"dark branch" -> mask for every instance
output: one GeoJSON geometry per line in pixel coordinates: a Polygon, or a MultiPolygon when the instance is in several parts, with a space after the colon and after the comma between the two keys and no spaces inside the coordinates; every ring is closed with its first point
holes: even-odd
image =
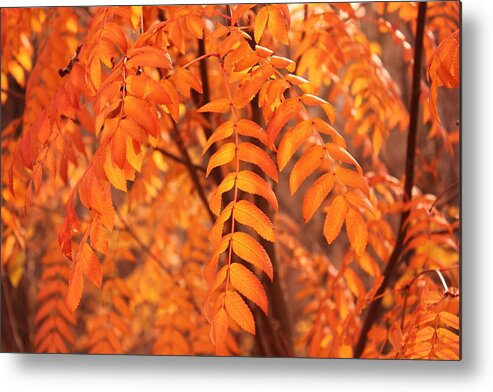
{"type": "MultiPolygon", "coordinates": [[[[412,86],[412,93],[410,107],[410,119],[407,143],[405,170],[404,201],[410,201],[412,197],[412,190],[414,181],[417,133],[419,113],[419,104],[422,60],[424,28],[425,27],[427,2],[419,2],[416,30],[412,86]]],[[[384,293],[392,280],[403,250],[405,231],[404,224],[409,216],[410,211],[407,209],[402,212],[400,222],[397,240],[393,251],[390,257],[386,268],[384,272],[384,279],[379,289],[375,295],[377,297],[384,293]]],[[[367,340],[367,335],[379,315],[381,307],[381,299],[371,303],[365,320],[360,333],[359,338],[354,350],[354,357],[359,358],[363,353],[367,340]]]]}
{"type": "MultiPolygon", "coordinates": [[[[156,148],[157,151],[176,162],[182,164],[186,166],[187,165],[187,161],[176,155],[172,153],[161,148],[156,148]]],[[[195,169],[204,173],[206,172],[205,168],[199,165],[193,164],[194,169],[195,169]]]]}
{"type": "Polygon", "coordinates": [[[172,133],[175,141],[182,155],[187,168],[197,191],[198,195],[204,206],[207,212],[212,223],[214,223],[216,219],[211,209],[210,209],[208,201],[194,165],[191,159],[185,144],[176,124],[174,124],[172,133]]]}

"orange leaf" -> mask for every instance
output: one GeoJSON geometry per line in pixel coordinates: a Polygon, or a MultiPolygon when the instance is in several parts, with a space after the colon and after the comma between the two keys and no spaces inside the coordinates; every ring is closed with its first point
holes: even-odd
{"type": "Polygon", "coordinates": [[[360,174],[348,169],[338,166],[334,171],[336,176],[344,185],[352,187],[358,189],[362,192],[369,198],[369,189],[368,184],[365,178],[360,174]]]}
{"type": "Polygon", "coordinates": [[[327,209],[327,214],[324,226],[324,235],[326,238],[328,243],[331,244],[339,234],[340,232],[346,216],[348,208],[346,202],[342,196],[337,196],[330,205],[327,209]]]}
{"type": "Polygon", "coordinates": [[[297,162],[293,168],[289,179],[290,189],[291,194],[294,194],[302,183],[306,180],[306,178],[319,168],[323,161],[323,157],[324,151],[323,147],[319,145],[314,145],[308,149],[297,162]]]}
{"type": "Polygon", "coordinates": [[[268,22],[268,27],[270,32],[277,40],[286,45],[290,44],[289,43],[288,34],[288,24],[281,10],[275,5],[267,6],[268,11],[269,15],[268,22]]]}
{"type": "Polygon", "coordinates": [[[240,18],[244,15],[244,13],[255,6],[254,4],[241,4],[237,6],[233,12],[231,20],[231,25],[235,25],[240,18]]]}
{"type": "Polygon", "coordinates": [[[209,149],[212,144],[220,140],[226,139],[226,138],[230,137],[233,133],[234,128],[235,124],[232,120],[228,120],[220,125],[213,133],[210,137],[207,142],[204,146],[202,151],[202,155],[204,155],[207,150],[209,149]]]}
{"type": "Polygon", "coordinates": [[[368,233],[366,224],[360,214],[354,210],[355,209],[350,208],[346,216],[346,228],[349,240],[353,249],[354,249],[357,255],[360,256],[364,253],[367,243],[368,237],[368,233]]]}
{"type": "Polygon", "coordinates": [[[229,110],[231,105],[228,99],[224,98],[220,98],[209,102],[198,109],[198,112],[212,112],[223,113],[229,110]]]}
{"type": "Polygon", "coordinates": [[[285,133],[280,142],[277,153],[277,160],[280,170],[282,171],[286,165],[302,144],[308,140],[313,133],[312,127],[312,123],[310,120],[306,120],[299,123],[285,133]]]}
{"type": "Polygon", "coordinates": [[[269,143],[269,145],[273,145],[279,133],[286,123],[300,113],[302,106],[298,98],[291,98],[286,100],[277,108],[275,112],[267,127],[267,131],[269,143]]]}
{"type": "Polygon", "coordinates": [[[172,67],[171,57],[169,55],[166,51],[160,48],[153,46],[142,46],[144,47],[135,48],[128,51],[127,55],[128,59],[125,64],[125,67],[130,68],[134,68],[146,66],[150,67],[167,69],[171,69],[172,67]]]}
{"type": "Polygon", "coordinates": [[[255,20],[254,31],[254,36],[256,43],[259,43],[261,39],[268,21],[269,13],[268,15],[267,7],[264,6],[258,13],[255,20]]]}
{"type": "Polygon", "coordinates": [[[339,145],[344,148],[346,148],[346,144],[344,138],[330,125],[326,122],[322,120],[319,118],[315,118],[314,117],[313,122],[317,130],[320,132],[328,135],[332,137],[333,142],[339,145]]]}
{"type": "Polygon", "coordinates": [[[251,163],[256,165],[266,173],[272,179],[277,182],[278,180],[278,174],[277,169],[274,162],[264,150],[253,144],[248,142],[244,142],[239,144],[238,149],[238,156],[240,160],[251,163]]]}
{"type": "Polygon", "coordinates": [[[278,212],[278,203],[275,194],[271,188],[263,178],[254,173],[250,171],[242,171],[237,174],[237,185],[239,189],[245,192],[261,196],[267,200],[275,211],[278,212]]]}
{"type": "Polygon", "coordinates": [[[254,265],[266,273],[270,280],[273,281],[273,267],[270,258],[265,250],[254,238],[247,234],[242,232],[234,232],[232,238],[232,244],[233,250],[237,256],[254,265]]]}
{"type": "Polygon", "coordinates": [[[209,233],[209,239],[213,246],[217,245],[221,241],[224,224],[229,218],[231,215],[233,202],[231,202],[221,213],[214,224],[209,233]]]}
{"type": "Polygon", "coordinates": [[[151,113],[149,103],[141,99],[139,99],[129,95],[126,95],[124,102],[124,109],[129,118],[133,119],[138,125],[153,136],[157,138],[159,131],[159,124],[158,126],[156,115],[151,113]]]}
{"type": "Polygon", "coordinates": [[[75,263],[75,264],[71,271],[68,290],[67,292],[66,301],[67,308],[72,312],[76,310],[79,305],[83,290],[84,286],[84,282],[82,269],[80,263],[75,263]]]}
{"type": "Polygon", "coordinates": [[[268,302],[266,294],[260,281],[251,271],[241,264],[237,263],[232,263],[230,266],[230,277],[232,285],[236,290],[259,306],[266,315],[268,311],[268,302]]]}
{"type": "Polygon", "coordinates": [[[225,304],[226,310],[233,320],[245,331],[255,335],[255,322],[252,314],[248,306],[238,293],[236,291],[228,290],[225,297],[225,304]]]}
{"type": "Polygon", "coordinates": [[[286,69],[290,72],[294,71],[296,67],[296,63],[294,61],[284,57],[273,55],[275,56],[271,56],[270,61],[270,62],[275,68],[282,69],[286,69]]]}
{"type": "Polygon", "coordinates": [[[270,220],[259,208],[249,201],[241,200],[234,205],[234,217],[236,221],[252,228],[263,238],[271,242],[275,242],[274,227],[270,220]]]}
{"type": "Polygon", "coordinates": [[[256,45],[255,48],[257,55],[263,58],[267,58],[271,56],[274,52],[272,50],[262,46],[258,45],[256,45]]]}
{"type": "Polygon", "coordinates": [[[359,174],[363,174],[361,167],[351,154],[345,149],[338,144],[330,143],[325,143],[324,148],[333,159],[336,159],[342,162],[354,165],[357,170],[359,174]]]}
{"type": "Polygon", "coordinates": [[[332,173],[326,173],[319,178],[307,191],[304,199],[302,209],[303,215],[305,222],[310,220],[315,212],[320,206],[332,189],[334,185],[334,177],[332,173]]]}
{"type": "Polygon", "coordinates": [[[101,288],[102,278],[103,273],[101,267],[101,265],[97,257],[88,243],[84,242],[76,257],[75,264],[81,263],[83,273],[87,279],[93,283],[96,287],[101,288]]]}
{"type": "Polygon", "coordinates": [[[236,126],[236,130],[240,135],[254,138],[258,140],[267,147],[268,144],[267,137],[266,133],[261,126],[254,122],[250,120],[246,119],[242,119],[237,122],[236,126]]]}
{"type": "Polygon", "coordinates": [[[216,346],[216,355],[220,355],[224,352],[223,349],[227,334],[228,328],[228,319],[226,311],[222,307],[215,315],[212,323],[213,341],[216,346]]]}
{"type": "Polygon", "coordinates": [[[206,172],[206,176],[210,175],[211,170],[216,167],[224,165],[232,161],[235,157],[236,151],[236,147],[234,143],[226,143],[215,153],[211,157],[208,164],[206,172]]]}
{"type": "Polygon", "coordinates": [[[222,194],[232,189],[235,184],[236,180],[236,173],[228,173],[211,197],[209,203],[211,210],[218,216],[221,206],[222,194]]]}
{"type": "Polygon", "coordinates": [[[124,172],[115,164],[111,158],[110,154],[107,154],[103,165],[105,173],[109,181],[115,188],[125,192],[127,192],[126,178],[124,172]]]}

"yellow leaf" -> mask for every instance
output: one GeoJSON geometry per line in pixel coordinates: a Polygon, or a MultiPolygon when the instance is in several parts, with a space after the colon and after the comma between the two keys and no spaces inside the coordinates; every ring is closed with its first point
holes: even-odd
{"type": "Polygon", "coordinates": [[[259,43],[266,27],[269,15],[267,11],[267,7],[264,6],[258,13],[255,20],[254,31],[254,36],[256,43],[259,43]]]}

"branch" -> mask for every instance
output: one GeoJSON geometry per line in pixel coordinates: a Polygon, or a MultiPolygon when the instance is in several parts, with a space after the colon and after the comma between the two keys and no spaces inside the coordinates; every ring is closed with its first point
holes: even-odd
{"type": "Polygon", "coordinates": [[[172,133],[175,137],[175,141],[183,157],[189,173],[197,191],[198,195],[204,206],[207,212],[212,223],[214,224],[216,219],[210,207],[202,185],[201,184],[194,165],[191,159],[187,149],[176,124],[173,124],[173,128],[172,133]]]}
{"type": "MultiPolygon", "coordinates": [[[[155,150],[167,157],[178,163],[182,164],[186,166],[187,165],[187,161],[176,155],[172,153],[161,148],[156,148],[155,150]]],[[[206,172],[205,168],[199,165],[195,164],[193,164],[194,169],[195,169],[204,173],[206,172]]]]}
{"type": "Polygon", "coordinates": [[[153,261],[155,261],[160,268],[168,275],[172,278],[173,274],[167,267],[163,265],[159,257],[154,254],[151,250],[149,246],[144,243],[137,234],[123,218],[120,213],[116,208],[115,210],[116,214],[125,227],[125,229],[130,235],[139,245],[143,251],[149,255],[153,261]]]}
{"type": "MultiPolygon", "coordinates": [[[[419,104],[421,77],[422,60],[424,31],[426,16],[427,2],[420,2],[418,8],[415,43],[412,86],[412,93],[410,107],[410,119],[407,143],[407,147],[405,168],[404,201],[410,201],[412,198],[412,190],[414,183],[414,171],[416,152],[417,130],[419,111],[419,104]]],[[[398,231],[398,235],[394,249],[390,257],[386,268],[384,272],[384,279],[379,289],[375,295],[377,297],[384,293],[392,280],[403,250],[405,231],[404,224],[409,216],[411,210],[407,209],[402,212],[398,231]]],[[[381,308],[381,299],[371,303],[354,350],[354,357],[359,358],[363,352],[367,341],[367,335],[376,320],[381,308]]]]}

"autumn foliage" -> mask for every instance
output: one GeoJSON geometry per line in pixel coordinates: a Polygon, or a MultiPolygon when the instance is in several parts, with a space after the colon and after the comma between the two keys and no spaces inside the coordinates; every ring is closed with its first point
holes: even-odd
{"type": "Polygon", "coordinates": [[[459,245],[460,3],[349,3],[43,8],[2,9],[1,85],[2,119],[2,347],[3,351],[336,357],[458,359],[460,294],[459,245]]]}

